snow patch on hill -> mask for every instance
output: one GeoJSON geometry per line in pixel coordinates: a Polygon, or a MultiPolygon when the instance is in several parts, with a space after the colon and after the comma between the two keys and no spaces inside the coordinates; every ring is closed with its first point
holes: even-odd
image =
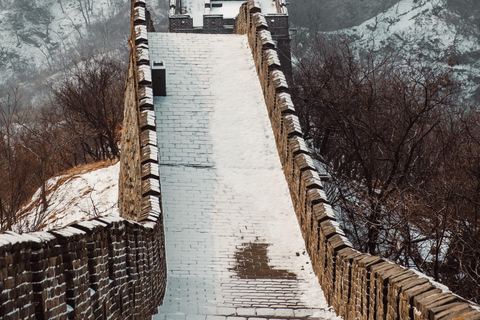
{"type": "Polygon", "coordinates": [[[446,9],[446,0],[427,1],[409,0],[403,0],[385,12],[363,23],[357,27],[343,30],[346,34],[359,38],[358,44],[371,44],[377,49],[388,44],[395,44],[397,48],[401,48],[412,53],[428,53],[432,51],[449,52],[457,51],[463,53],[480,50],[480,46],[478,42],[479,33],[464,34],[460,32],[458,24],[462,18],[457,14],[446,9]]]}
{"type": "Polygon", "coordinates": [[[88,55],[95,50],[110,50],[121,47],[126,51],[126,39],[128,35],[129,23],[130,1],[126,0],[28,0],[14,1],[0,0],[0,70],[2,74],[0,81],[0,87],[16,86],[18,82],[26,81],[30,82],[34,77],[48,70],[49,72],[68,68],[72,58],[84,55],[88,55]]]}
{"type": "Polygon", "coordinates": [[[367,50],[381,50],[386,48],[410,57],[423,65],[432,65],[438,68],[453,68],[457,78],[466,84],[467,93],[472,96],[480,84],[480,31],[472,22],[449,9],[446,0],[401,0],[389,9],[373,18],[368,20],[357,26],[332,32],[328,32],[325,34],[343,34],[349,36],[353,41],[354,45],[367,50]]]}
{"type": "Polygon", "coordinates": [[[106,166],[108,164],[102,163],[88,165],[72,169],[66,174],[49,179],[47,183],[47,190],[46,197],[48,204],[47,210],[42,213],[42,190],[40,189],[35,193],[30,202],[23,209],[22,218],[12,229],[17,232],[26,232],[39,230],[46,231],[63,227],[76,222],[110,214],[119,215],[118,206],[118,182],[120,162],[115,164],[106,166]]]}

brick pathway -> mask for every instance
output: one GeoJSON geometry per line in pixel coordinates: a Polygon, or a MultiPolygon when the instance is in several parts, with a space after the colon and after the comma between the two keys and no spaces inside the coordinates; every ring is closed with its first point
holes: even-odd
{"type": "Polygon", "coordinates": [[[321,289],[310,267],[278,157],[260,87],[246,39],[237,35],[154,34],[148,34],[152,59],[164,59],[167,70],[167,97],[155,97],[163,206],[165,218],[168,279],[166,296],[163,304],[153,319],[209,320],[310,318],[329,319],[336,316],[327,310],[321,289]]]}

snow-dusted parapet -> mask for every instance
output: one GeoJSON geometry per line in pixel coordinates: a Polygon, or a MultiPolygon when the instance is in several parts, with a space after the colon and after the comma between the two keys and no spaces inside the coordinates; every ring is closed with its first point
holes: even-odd
{"type": "MultiPolygon", "coordinates": [[[[278,49],[273,41],[269,26],[274,30],[285,22],[283,15],[269,15],[267,20],[253,0],[248,0],[240,9],[234,31],[239,34],[247,34],[273,129],[279,154],[295,210],[314,269],[328,301],[344,319],[416,319],[420,320],[449,319],[480,319],[480,308],[443,289],[437,284],[423,276],[377,257],[355,251],[338,223],[322,185],[321,177],[315,168],[307,147],[302,137],[302,132],[289,91],[289,87],[277,53],[278,49]]],[[[285,2],[281,0],[274,0],[278,8],[286,11],[285,2]]]]}
{"type": "Polygon", "coordinates": [[[155,115],[153,108],[152,76],[150,62],[148,40],[148,20],[149,15],[144,1],[134,0],[132,4],[132,8],[130,48],[130,59],[125,96],[124,121],[121,145],[122,145],[119,196],[119,206],[121,217],[137,221],[142,221],[146,220],[156,222],[158,217],[161,217],[160,192],[158,169],[157,144],[155,122],[155,115]],[[156,212],[143,212],[145,207],[151,208],[156,212]],[[144,202],[153,202],[148,206],[143,206],[144,202]],[[152,176],[152,172],[158,173],[152,176]]]}
{"type": "Polygon", "coordinates": [[[100,218],[82,222],[60,229],[47,232],[35,232],[27,234],[18,234],[11,232],[0,234],[0,319],[131,319],[150,318],[162,301],[166,283],[163,276],[162,263],[164,258],[161,224],[142,224],[126,220],[117,216],[107,216],[100,218]]]}

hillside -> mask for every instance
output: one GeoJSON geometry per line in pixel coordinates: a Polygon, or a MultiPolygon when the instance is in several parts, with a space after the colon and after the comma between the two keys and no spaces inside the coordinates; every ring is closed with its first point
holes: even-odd
{"type": "MultiPolygon", "coordinates": [[[[411,57],[415,61],[438,68],[453,68],[456,77],[465,84],[466,95],[474,97],[479,102],[480,94],[478,89],[480,81],[480,4],[465,0],[460,1],[444,0],[387,0],[375,2],[363,0],[355,5],[350,1],[346,0],[340,1],[337,9],[325,9],[333,6],[333,1],[325,1],[321,8],[316,4],[296,0],[290,8],[291,18],[292,23],[300,28],[297,34],[301,34],[308,28],[310,33],[319,30],[321,34],[334,35],[346,35],[353,41],[353,45],[364,50],[388,50],[411,57]],[[310,9],[309,19],[299,19],[297,9],[305,10],[304,6],[310,9]],[[327,11],[331,15],[327,18],[323,18],[327,11]],[[336,10],[343,7],[345,11],[336,10]],[[301,2],[304,5],[299,8],[301,2]]],[[[297,40],[294,34],[293,43],[301,42],[303,49],[308,45],[301,40],[297,40]]]]}
{"type": "MultiPolygon", "coordinates": [[[[0,72],[2,76],[0,80],[0,98],[7,88],[19,86],[30,89],[23,95],[30,100],[35,97],[42,98],[42,92],[48,92],[46,77],[53,75],[59,71],[68,69],[73,61],[100,53],[113,53],[120,57],[125,56],[128,51],[126,40],[129,32],[130,6],[130,0],[0,0],[0,72]]],[[[153,18],[160,28],[165,25],[166,7],[166,1],[153,1],[150,5],[153,18]]]]}
{"type": "Polygon", "coordinates": [[[41,188],[36,192],[28,204],[26,204],[22,210],[21,217],[13,227],[13,231],[20,232],[39,231],[41,230],[46,231],[60,228],[75,222],[110,214],[119,215],[117,203],[118,197],[118,185],[119,163],[100,162],[74,168],[62,175],[52,178],[47,181],[47,188],[46,197],[48,205],[46,212],[42,212],[41,195],[41,188]]]}

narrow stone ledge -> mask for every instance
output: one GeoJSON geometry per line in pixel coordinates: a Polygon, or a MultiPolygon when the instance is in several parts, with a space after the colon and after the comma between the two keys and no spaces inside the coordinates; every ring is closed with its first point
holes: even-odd
{"type": "Polygon", "coordinates": [[[50,231],[50,233],[51,233],[59,238],[59,242],[60,244],[72,241],[75,241],[79,239],[79,237],[83,237],[86,233],[85,231],[69,226],[64,228],[50,231]]]}
{"type": "MultiPolygon", "coordinates": [[[[56,239],[52,234],[46,231],[39,231],[31,233],[30,234],[30,235],[37,238],[43,243],[45,243],[53,240],[56,239]]],[[[39,249],[41,248],[37,248],[35,249],[39,249]]]]}
{"type": "Polygon", "coordinates": [[[107,225],[106,223],[96,220],[88,220],[86,221],[81,221],[71,226],[78,229],[79,229],[90,234],[96,230],[105,228],[107,225]]]}
{"type": "Polygon", "coordinates": [[[127,221],[127,220],[121,217],[113,215],[108,215],[100,217],[94,219],[102,222],[104,222],[110,227],[114,224],[116,224],[119,231],[123,230],[125,226],[124,225],[125,221],[127,221]]]}
{"type": "Polygon", "coordinates": [[[152,221],[142,221],[139,223],[143,226],[142,227],[152,230],[154,230],[156,228],[157,224],[157,219],[155,219],[147,218],[151,220],[152,221]]]}
{"type": "Polygon", "coordinates": [[[9,231],[2,234],[0,234],[0,245],[13,246],[15,251],[15,247],[19,247],[19,244],[26,241],[26,240],[23,236],[23,235],[16,233],[12,231],[9,231]]]}

